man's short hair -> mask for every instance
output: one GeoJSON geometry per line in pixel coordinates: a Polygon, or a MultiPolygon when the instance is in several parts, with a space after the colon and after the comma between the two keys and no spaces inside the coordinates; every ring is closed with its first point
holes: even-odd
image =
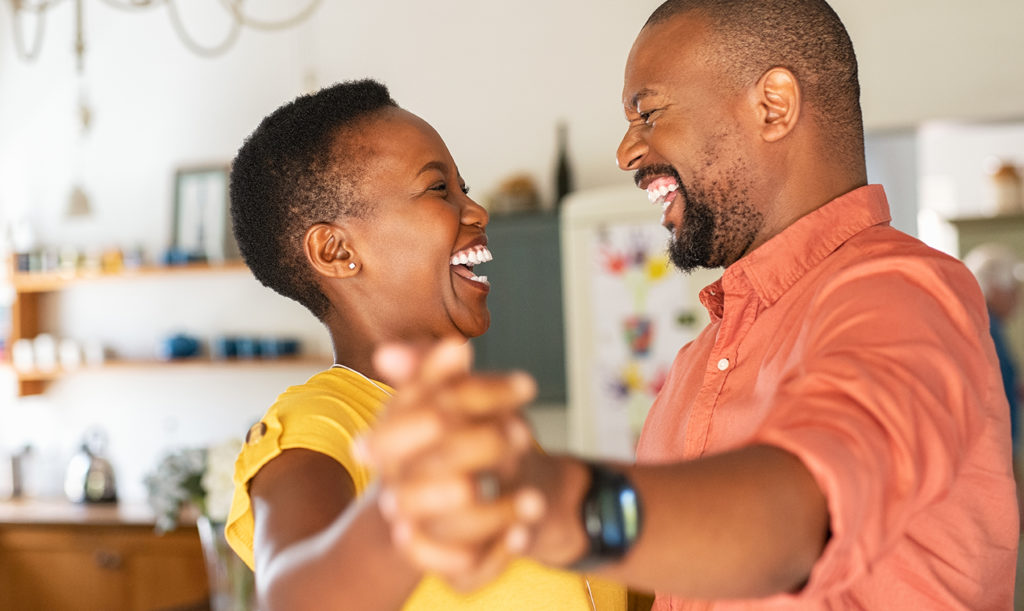
{"type": "Polygon", "coordinates": [[[262,284],[302,304],[322,320],[331,306],[321,291],[305,255],[303,240],[306,231],[317,223],[334,221],[345,216],[363,216],[370,212],[368,205],[359,199],[360,163],[352,154],[362,124],[372,114],[384,108],[397,106],[384,84],[369,79],[339,83],[312,94],[299,97],[268,115],[242,145],[232,165],[230,184],[230,209],[233,229],[241,254],[254,275],[262,284]]]}
{"type": "Polygon", "coordinates": [[[726,77],[732,76],[737,87],[753,85],[771,67],[785,67],[799,80],[805,103],[809,106],[814,119],[830,136],[829,141],[844,158],[863,159],[863,129],[857,61],[849,35],[835,11],[823,0],[668,0],[653,12],[646,25],[660,23],[680,14],[693,11],[707,20],[711,27],[714,45],[709,54],[709,60],[718,63],[726,77]]]}

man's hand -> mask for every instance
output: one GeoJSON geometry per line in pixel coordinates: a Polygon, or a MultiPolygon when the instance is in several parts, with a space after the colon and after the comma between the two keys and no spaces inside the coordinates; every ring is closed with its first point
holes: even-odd
{"type": "Polygon", "coordinates": [[[468,345],[447,339],[423,353],[400,345],[382,348],[375,357],[375,367],[398,391],[372,433],[361,441],[362,453],[378,472],[382,486],[380,500],[382,513],[392,522],[392,543],[418,567],[442,575],[459,589],[473,589],[498,576],[511,558],[525,550],[530,540],[529,526],[544,514],[544,499],[537,490],[522,486],[522,466],[533,450],[533,439],[520,410],[536,395],[533,379],[522,373],[483,375],[470,373],[471,351],[468,345]]]}

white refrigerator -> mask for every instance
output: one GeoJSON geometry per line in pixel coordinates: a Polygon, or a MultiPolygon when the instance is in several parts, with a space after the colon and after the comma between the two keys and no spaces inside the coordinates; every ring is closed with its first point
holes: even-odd
{"type": "Polygon", "coordinates": [[[698,270],[686,276],[669,263],[667,252],[668,232],[660,225],[661,207],[650,203],[645,192],[630,184],[575,192],[564,200],[560,213],[563,299],[566,341],[567,409],[568,444],[571,451],[587,456],[632,459],[642,423],[676,353],[706,325],[709,317],[697,298],[700,290],[721,276],[721,270],[698,270]]]}

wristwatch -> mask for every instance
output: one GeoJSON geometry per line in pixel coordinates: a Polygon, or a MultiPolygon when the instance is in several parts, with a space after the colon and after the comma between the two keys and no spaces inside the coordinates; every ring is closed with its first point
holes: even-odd
{"type": "Polygon", "coordinates": [[[588,462],[586,466],[590,476],[590,483],[581,503],[581,519],[588,541],[588,549],[571,567],[574,571],[585,572],[603,564],[619,560],[632,548],[640,533],[643,518],[641,501],[632,483],[625,474],[600,464],[588,462]]]}

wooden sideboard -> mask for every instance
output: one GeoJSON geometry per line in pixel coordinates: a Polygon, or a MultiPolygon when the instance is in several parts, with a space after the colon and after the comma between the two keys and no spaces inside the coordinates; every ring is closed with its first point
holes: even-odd
{"type": "Polygon", "coordinates": [[[49,503],[22,501],[0,503],[0,609],[19,611],[194,611],[209,609],[208,584],[200,541],[195,526],[187,526],[163,535],[157,535],[145,511],[135,512],[114,506],[83,506],[57,502],[49,503]]]}

